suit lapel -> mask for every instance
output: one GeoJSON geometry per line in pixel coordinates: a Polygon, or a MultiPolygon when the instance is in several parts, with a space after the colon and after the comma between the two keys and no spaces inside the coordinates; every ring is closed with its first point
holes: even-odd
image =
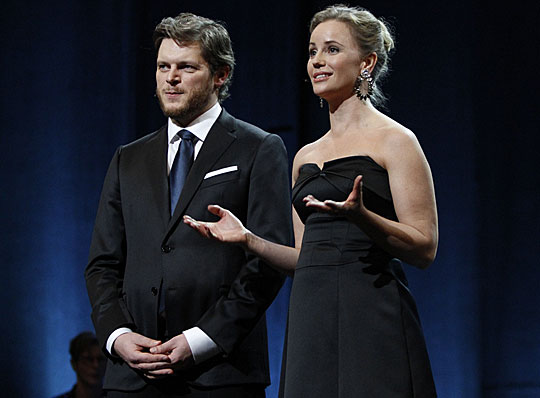
{"type": "Polygon", "coordinates": [[[213,166],[236,138],[234,132],[235,128],[234,118],[228,114],[224,109],[209,132],[194,163],[188,175],[173,215],[169,222],[167,229],[170,231],[178,221],[179,218],[184,212],[203,180],[205,175],[211,170],[213,166]]]}
{"type": "Polygon", "coordinates": [[[167,150],[168,148],[167,129],[166,125],[159,130],[157,135],[149,142],[150,146],[147,159],[147,165],[149,184],[154,200],[164,228],[166,227],[170,219],[169,210],[169,193],[167,171],[167,150]]]}

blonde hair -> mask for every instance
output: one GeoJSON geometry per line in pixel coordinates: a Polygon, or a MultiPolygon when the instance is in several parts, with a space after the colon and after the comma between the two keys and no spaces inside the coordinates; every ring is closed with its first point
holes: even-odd
{"type": "Polygon", "coordinates": [[[373,88],[373,95],[369,98],[374,105],[382,105],[386,100],[386,98],[380,89],[377,83],[381,81],[389,71],[389,63],[390,53],[394,48],[394,40],[390,31],[390,27],[383,19],[375,17],[372,13],[365,9],[360,7],[351,7],[341,4],[337,4],[326,8],[313,16],[310,25],[310,34],[321,23],[330,20],[335,20],[346,23],[349,27],[362,55],[367,55],[375,52],[377,56],[377,61],[373,70],[372,75],[374,83],[373,88]]]}

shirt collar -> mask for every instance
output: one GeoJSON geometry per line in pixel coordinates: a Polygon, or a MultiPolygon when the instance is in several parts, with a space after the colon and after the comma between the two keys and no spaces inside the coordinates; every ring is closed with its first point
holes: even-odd
{"type": "Polygon", "coordinates": [[[211,128],[219,116],[222,110],[222,108],[217,101],[210,109],[192,121],[189,125],[185,127],[181,127],[177,125],[168,117],[168,142],[171,143],[172,139],[179,131],[183,129],[187,129],[196,136],[199,141],[204,142],[211,128]]]}

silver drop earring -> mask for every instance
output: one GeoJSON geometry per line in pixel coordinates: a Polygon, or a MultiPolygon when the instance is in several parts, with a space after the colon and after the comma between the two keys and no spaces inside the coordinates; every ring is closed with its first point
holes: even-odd
{"type": "Polygon", "coordinates": [[[324,102],[322,97],[319,97],[319,102],[321,110],[322,109],[324,105],[324,102]]]}

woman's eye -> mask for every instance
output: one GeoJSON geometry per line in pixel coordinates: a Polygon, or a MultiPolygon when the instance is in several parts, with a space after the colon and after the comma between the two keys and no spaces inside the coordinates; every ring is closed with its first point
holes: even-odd
{"type": "Polygon", "coordinates": [[[339,48],[335,47],[330,47],[329,49],[329,53],[337,53],[339,52],[339,48]]]}
{"type": "Polygon", "coordinates": [[[310,49],[309,51],[309,55],[310,57],[314,57],[316,55],[317,51],[314,49],[310,49]]]}

